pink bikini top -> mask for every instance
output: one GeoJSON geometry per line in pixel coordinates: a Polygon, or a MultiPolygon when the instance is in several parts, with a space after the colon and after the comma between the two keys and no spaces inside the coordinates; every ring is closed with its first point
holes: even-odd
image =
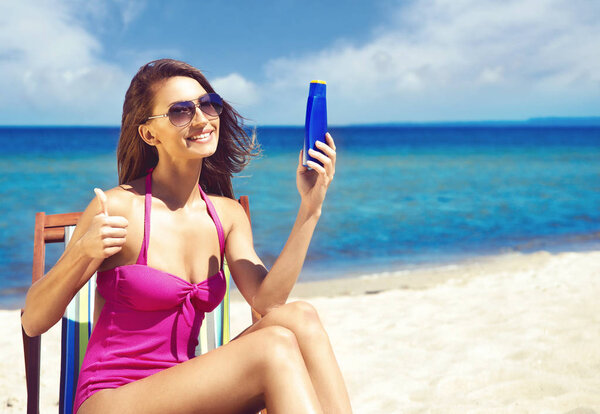
{"type": "Polygon", "coordinates": [[[210,216],[214,222],[217,230],[220,248],[220,271],[206,279],[196,284],[187,281],[176,275],[151,267],[147,265],[147,252],[149,243],[150,231],[152,195],[151,188],[151,171],[146,177],[145,211],[144,224],[144,237],[138,258],[135,264],[120,266],[98,273],[98,288],[99,292],[107,302],[111,301],[141,311],[150,311],[171,309],[183,303],[183,315],[187,322],[191,324],[195,310],[210,312],[220,303],[224,296],[226,287],[223,266],[225,244],[223,228],[213,205],[200,186],[198,186],[202,198],[205,202],[210,216]]]}
{"type": "Polygon", "coordinates": [[[151,171],[146,177],[145,211],[144,224],[144,238],[136,264],[120,266],[98,273],[98,289],[100,293],[107,302],[112,301],[142,311],[167,310],[183,304],[183,314],[187,322],[191,323],[196,309],[203,312],[210,312],[218,305],[223,298],[226,288],[223,270],[223,264],[225,244],[223,228],[213,205],[199,185],[198,187],[202,198],[205,202],[210,216],[214,222],[217,230],[220,248],[220,271],[206,279],[196,284],[187,281],[176,275],[147,266],[147,252],[149,243],[150,231],[152,195],[151,188],[151,171]],[[115,278],[113,274],[120,276],[115,278]]]}

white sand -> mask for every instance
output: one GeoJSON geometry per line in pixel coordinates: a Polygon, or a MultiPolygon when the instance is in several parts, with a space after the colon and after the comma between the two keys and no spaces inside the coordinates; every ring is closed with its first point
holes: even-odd
{"type": "MultiPolygon", "coordinates": [[[[347,384],[355,413],[600,413],[600,252],[550,254],[541,252],[529,255],[515,254],[495,257],[449,266],[340,281],[299,285],[291,299],[303,298],[316,306],[328,331],[347,384]]],[[[24,413],[26,399],[21,338],[18,311],[0,311],[0,413],[24,413]]],[[[56,413],[58,401],[59,326],[43,336],[42,387],[42,413],[56,413]]],[[[250,320],[248,306],[241,302],[232,302],[232,331],[234,335],[246,327],[250,320]]]]}

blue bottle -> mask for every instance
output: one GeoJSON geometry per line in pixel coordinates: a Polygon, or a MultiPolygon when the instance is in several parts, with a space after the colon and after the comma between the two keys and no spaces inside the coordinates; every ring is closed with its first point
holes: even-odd
{"type": "Polygon", "coordinates": [[[321,165],[321,162],[308,155],[308,149],[312,149],[321,152],[315,145],[316,141],[320,141],[325,142],[325,134],[327,130],[326,86],[326,82],[319,80],[313,80],[310,84],[305,123],[305,137],[303,151],[303,165],[307,167],[307,161],[314,161],[321,165]]]}

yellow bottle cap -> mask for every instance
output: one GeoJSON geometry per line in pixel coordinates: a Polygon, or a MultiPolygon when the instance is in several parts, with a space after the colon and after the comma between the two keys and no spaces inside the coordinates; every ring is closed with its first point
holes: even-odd
{"type": "Polygon", "coordinates": [[[326,82],[322,80],[313,80],[309,83],[315,83],[326,84],[326,82]]]}

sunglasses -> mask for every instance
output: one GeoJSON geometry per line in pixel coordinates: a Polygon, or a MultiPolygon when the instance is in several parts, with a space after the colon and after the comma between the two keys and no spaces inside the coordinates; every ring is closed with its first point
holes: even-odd
{"type": "Polygon", "coordinates": [[[194,101],[187,101],[177,102],[171,105],[167,113],[165,114],[147,117],[146,121],[157,118],[168,117],[172,124],[177,127],[183,127],[188,125],[193,119],[196,113],[196,106],[208,117],[217,117],[222,113],[223,105],[222,98],[216,93],[208,93],[198,98],[197,103],[194,101]]]}

